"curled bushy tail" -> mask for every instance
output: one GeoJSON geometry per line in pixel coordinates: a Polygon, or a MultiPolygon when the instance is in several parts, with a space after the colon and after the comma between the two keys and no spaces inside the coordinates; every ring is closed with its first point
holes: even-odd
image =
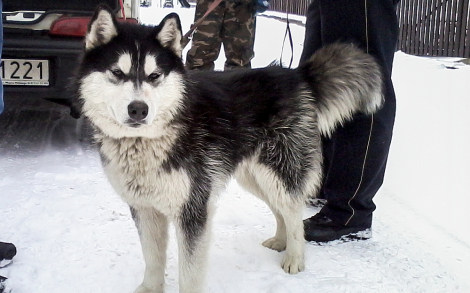
{"type": "Polygon", "coordinates": [[[309,85],[313,95],[314,101],[318,109],[318,122],[321,133],[328,136],[333,132],[337,125],[351,119],[353,114],[357,112],[371,114],[378,110],[381,106],[383,101],[382,90],[382,73],[380,67],[372,56],[364,52],[352,44],[346,44],[336,43],[324,47],[318,50],[306,63],[299,67],[299,69],[309,85]]]}

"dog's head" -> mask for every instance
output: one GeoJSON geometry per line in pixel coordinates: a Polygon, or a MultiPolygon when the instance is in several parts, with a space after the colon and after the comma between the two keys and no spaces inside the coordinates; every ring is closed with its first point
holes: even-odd
{"type": "Polygon", "coordinates": [[[93,124],[106,134],[115,138],[126,137],[158,137],[160,131],[179,109],[184,89],[184,67],[181,60],[182,48],[180,41],[182,37],[180,20],[177,14],[173,13],[165,17],[159,25],[155,27],[118,22],[110,8],[106,6],[99,6],[89,26],[85,41],[85,50],[82,62],[80,66],[77,80],[78,98],[82,107],[82,113],[91,120],[93,124]]]}

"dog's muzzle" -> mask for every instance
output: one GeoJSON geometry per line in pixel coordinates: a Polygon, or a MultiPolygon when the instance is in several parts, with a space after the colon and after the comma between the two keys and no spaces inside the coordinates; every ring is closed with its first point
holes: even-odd
{"type": "Polygon", "coordinates": [[[141,101],[134,101],[128,105],[128,112],[129,118],[127,122],[130,126],[134,127],[138,127],[142,124],[146,124],[145,120],[148,114],[149,110],[149,108],[147,104],[141,101]]]}

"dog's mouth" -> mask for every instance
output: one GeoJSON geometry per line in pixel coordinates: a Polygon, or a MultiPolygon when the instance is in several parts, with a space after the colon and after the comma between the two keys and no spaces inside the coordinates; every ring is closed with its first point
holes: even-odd
{"type": "Polygon", "coordinates": [[[126,122],[126,126],[127,125],[132,128],[138,128],[142,126],[142,125],[146,125],[147,124],[145,120],[141,121],[136,121],[132,119],[128,119],[126,122]]]}

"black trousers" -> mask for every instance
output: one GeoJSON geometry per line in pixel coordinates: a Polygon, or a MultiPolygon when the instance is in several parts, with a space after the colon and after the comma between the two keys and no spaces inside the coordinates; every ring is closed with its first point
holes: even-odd
{"type": "Polygon", "coordinates": [[[324,165],[324,181],[319,197],[327,199],[327,204],[322,208],[321,212],[336,222],[349,226],[371,227],[372,221],[372,214],[376,207],[372,199],[382,184],[390,145],[395,117],[396,104],[395,95],[391,78],[392,65],[398,36],[398,24],[395,5],[393,0],[314,0],[308,7],[304,47],[300,62],[305,62],[316,50],[325,45],[336,42],[345,42],[354,43],[375,57],[383,69],[384,81],[384,95],[385,101],[382,109],[373,115],[356,115],[352,121],[339,128],[331,137],[323,139],[324,165]]]}

